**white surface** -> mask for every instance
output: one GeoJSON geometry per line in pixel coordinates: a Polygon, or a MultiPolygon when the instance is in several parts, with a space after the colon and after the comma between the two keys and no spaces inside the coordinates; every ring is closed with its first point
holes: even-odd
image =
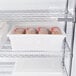
{"type": "Polygon", "coordinates": [[[42,76],[40,75],[45,76],[51,76],[49,75],[56,76],[63,76],[63,72],[65,76],[65,73],[62,66],[61,60],[60,56],[59,58],[57,57],[52,57],[50,58],[28,58],[20,60],[17,61],[15,66],[15,70],[14,71],[13,76],[19,76],[17,75],[21,76],[21,74],[24,76],[24,75],[31,76],[42,76]]]}
{"type": "Polygon", "coordinates": [[[63,73],[61,73],[55,72],[54,73],[48,72],[34,72],[36,73],[32,72],[25,72],[27,73],[23,72],[17,72],[11,76],[26,76],[24,75],[29,76],[67,76],[63,73]]]}
{"type": "Polygon", "coordinates": [[[17,50],[20,51],[18,50],[22,51],[20,50],[34,51],[34,50],[39,51],[61,51],[62,49],[62,45],[65,35],[64,34],[62,35],[10,35],[8,36],[11,42],[12,49],[13,51],[17,50]]]}
{"type": "MultiPolygon", "coordinates": [[[[0,10],[19,10],[32,9],[45,9],[49,8],[47,9],[52,8],[52,9],[55,8],[59,8],[57,9],[61,8],[59,9],[65,9],[66,1],[68,0],[0,0],[0,10]]],[[[74,0],[69,0],[69,9],[72,9],[74,4],[74,0]]]]}
{"type": "Polygon", "coordinates": [[[32,9],[46,9],[53,8],[57,8],[61,6],[61,8],[65,8],[65,4],[66,0],[56,0],[58,1],[54,0],[0,0],[0,10],[19,10],[32,9]],[[62,3],[64,4],[61,4],[62,3]],[[56,7],[56,5],[57,5],[57,6],[56,7]]]}
{"type": "Polygon", "coordinates": [[[16,61],[15,70],[15,72],[61,72],[62,70],[62,62],[61,64],[62,58],[58,57],[52,57],[50,58],[29,58],[21,59],[20,61],[20,59],[16,61]]]}

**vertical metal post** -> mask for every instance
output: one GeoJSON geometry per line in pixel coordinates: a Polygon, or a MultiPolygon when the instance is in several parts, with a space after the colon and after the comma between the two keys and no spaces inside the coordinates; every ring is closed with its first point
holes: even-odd
{"type": "MultiPolygon", "coordinates": [[[[67,25],[68,13],[69,4],[69,0],[66,0],[66,4],[65,11],[65,23],[64,30],[66,34],[67,32],[67,25]]],[[[65,46],[66,41],[66,37],[64,40],[64,45],[63,49],[64,47],[63,58],[63,65],[64,67],[65,55],[65,48],[66,44],[65,46]]]]}
{"type": "Polygon", "coordinates": [[[74,13],[74,20],[73,25],[72,36],[71,49],[70,61],[69,70],[69,76],[71,76],[72,69],[72,65],[73,55],[74,47],[74,43],[75,31],[76,19],[76,0],[75,0],[75,4],[74,13]]]}
{"type": "Polygon", "coordinates": [[[66,34],[67,31],[67,22],[68,12],[69,4],[69,0],[67,0],[66,3],[65,14],[65,25],[64,30],[66,34]]]}

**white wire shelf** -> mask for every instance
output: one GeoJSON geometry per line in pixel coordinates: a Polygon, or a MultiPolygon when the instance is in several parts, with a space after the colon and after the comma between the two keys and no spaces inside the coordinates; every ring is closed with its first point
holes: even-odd
{"type": "Polygon", "coordinates": [[[41,75],[42,74],[40,73],[45,74],[47,75],[48,73],[53,76],[54,75],[55,76],[59,75],[57,76],[66,76],[66,73],[64,67],[63,67],[61,62],[59,61],[62,59],[58,58],[52,58],[51,61],[49,57],[49,59],[47,58],[30,58],[32,59],[27,58],[23,60],[18,64],[18,63],[11,61],[13,62],[8,61],[10,62],[2,62],[0,58],[0,76],[9,76],[15,74],[16,74],[16,76],[20,74],[25,74],[26,73],[27,74],[28,73],[28,76],[31,72],[31,74],[36,74],[34,73],[38,74],[37,73],[41,75]],[[21,68],[24,66],[23,70],[21,71],[21,68]],[[34,67],[31,65],[36,65],[34,67]],[[26,63],[26,66],[23,65],[26,63]],[[20,67],[17,66],[20,65],[20,67]],[[35,71],[35,72],[32,71],[36,70],[35,71]],[[12,71],[15,70],[17,71],[12,71]],[[20,70],[21,72],[19,72],[20,70]],[[30,71],[28,72],[26,71],[30,71]],[[28,65],[27,64],[28,62],[28,65]],[[28,66],[28,69],[27,68],[28,66]]]}
{"type": "MultiPolygon", "coordinates": [[[[9,11],[0,11],[0,20],[9,21],[13,22],[11,21],[18,22],[16,21],[21,22],[50,22],[51,18],[56,18],[61,21],[65,21],[66,20],[65,18],[65,11],[59,10],[27,10],[19,11],[21,10],[17,11],[18,10],[11,11],[7,10],[9,11]]],[[[12,58],[45,58],[49,57],[50,58],[54,58],[61,57],[61,60],[63,56],[63,52],[64,48],[63,47],[61,52],[55,52],[51,51],[53,52],[47,51],[48,52],[40,51],[41,52],[35,51],[36,50],[30,52],[29,50],[29,52],[25,50],[24,51],[20,50],[22,51],[12,51],[10,43],[7,41],[6,42],[0,49],[0,58],[4,59],[5,58],[9,58],[7,59],[12,58]]],[[[13,68],[15,64],[12,64],[4,62],[4,63],[3,65],[1,61],[0,65],[3,66],[3,68],[2,66],[3,71],[0,71],[0,75],[4,76],[11,75],[12,73],[12,68],[13,68]]],[[[61,62],[62,63],[58,64],[59,66],[56,70],[57,65],[54,67],[56,68],[52,68],[50,69],[54,71],[50,73],[58,73],[58,76],[59,76],[59,74],[63,76],[65,76],[68,74],[64,75],[65,73],[63,65],[62,65],[63,63],[61,62]],[[60,71],[57,70],[61,69],[60,70],[60,71]]],[[[67,55],[70,54],[71,51],[67,43],[65,43],[66,45],[66,51],[65,56],[69,56],[67,55]]],[[[72,20],[73,16],[70,14],[72,13],[68,13],[68,18],[67,20],[72,21],[73,19],[72,20]]],[[[53,64],[55,65],[57,63],[53,64]]],[[[59,60],[57,61],[60,62],[59,60]]],[[[20,73],[23,74],[25,73],[20,73]]]]}
{"type": "MultiPolygon", "coordinates": [[[[22,61],[18,61],[15,66],[15,70],[14,74],[16,74],[23,73],[27,75],[27,76],[31,74],[29,73],[33,74],[31,73],[35,74],[35,73],[39,75],[40,76],[41,76],[41,72],[43,75],[44,76],[44,74],[49,74],[48,73],[50,74],[47,76],[54,74],[56,75],[57,74],[59,75],[63,74],[64,70],[62,69],[64,69],[60,61],[62,60],[59,58],[50,58],[52,59],[48,58],[34,58],[36,59],[30,58],[32,59],[23,59],[22,61]],[[24,67],[24,68],[23,69],[23,67],[24,67]],[[55,73],[56,73],[56,74],[55,74],[55,73]]],[[[35,75],[34,74],[34,76],[35,76],[35,75]]],[[[45,75],[45,76],[46,76],[47,75],[45,75]]]]}
{"type": "Polygon", "coordinates": [[[12,73],[13,67],[14,69],[15,62],[2,62],[0,59],[0,76],[10,76],[12,73]]]}
{"type": "MultiPolygon", "coordinates": [[[[35,60],[37,59],[41,61],[40,62],[43,64],[43,61],[40,59],[42,59],[46,62],[44,65],[45,67],[43,68],[42,69],[43,72],[38,72],[36,72],[40,75],[44,74],[42,75],[46,74],[46,76],[49,72],[49,74],[50,75],[54,76],[52,75],[56,76],[58,75],[59,76],[66,76],[67,74],[65,67],[64,65],[63,67],[62,59],[63,55],[63,51],[59,52],[45,52],[47,51],[44,52],[40,51],[42,52],[32,51],[33,52],[24,51],[20,50],[22,51],[12,51],[11,46],[9,42],[10,41],[6,41],[6,42],[2,47],[1,49],[0,47],[0,62],[1,60],[0,65],[1,66],[3,70],[1,70],[0,75],[5,76],[9,76],[13,74],[13,69],[15,66],[16,62],[13,61],[17,61],[17,59],[21,61],[21,62],[25,60],[26,58],[26,60],[30,60],[30,58],[32,62],[33,60],[37,63],[35,60]],[[46,61],[49,60],[47,61],[51,60],[50,64],[46,61]],[[45,71],[48,70],[50,71],[48,72],[44,72],[45,69],[45,71]],[[50,69],[48,66],[48,65],[51,67],[50,69]],[[52,66],[53,64],[53,68],[52,66]],[[46,66],[45,65],[46,64],[46,66]]],[[[20,74],[24,74],[28,72],[23,71],[25,72],[16,72],[14,73],[16,76],[20,74]]],[[[70,53],[70,51],[67,47],[66,49],[68,49],[66,51],[70,53]]],[[[27,73],[36,74],[33,72],[29,72],[27,73]]],[[[38,69],[36,68],[36,70],[40,70],[38,69]]],[[[66,46],[68,46],[67,44],[66,46]]],[[[67,54],[66,55],[67,57],[67,54]]]]}
{"type": "MultiPolygon", "coordinates": [[[[51,10],[45,9],[47,10],[24,10],[20,11],[21,10],[15,10],[11,11],[13,10],[9,11],[10,10],[4,11],[0,11],[0,20],[11,21],[15,21],[13,22],[17,21],[16,22],[18,21],[21,22],[19,21],[24,22],[50,22],[51,18],[56,18],[60,21],[62,21],[66,20],[65,17],[65,11],[63,10],[57,10],[59,9],[55,10],[57,9],[51,10]]],[[[74,20],[73,19],[73,17],[71,13],[68,13],[67,19],[68,18],[67,20],[70,21],[74,20]]]]}

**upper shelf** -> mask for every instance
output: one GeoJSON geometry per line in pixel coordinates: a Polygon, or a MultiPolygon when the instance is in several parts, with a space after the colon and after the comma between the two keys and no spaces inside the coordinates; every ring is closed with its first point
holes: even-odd
{"type": "MultiPolygon", "coordinates": [[[[30,22],[50,22],[51,18],[55,18],[59,20],[60,21],[65,21],[66,20],[65,15],[66,17],[65,11],[60,9],[56,9],[50,10],[51,9],[46,9],[44,10],[13,10],[9,11],[11,10],[0,11],[0,20],[9,21],[17,21],[30,22]]],[[[73,15],[69,12],[68,11],[67,20],[68,21],[73,21],[73,15]]]]}
{"type": "MultiPolygon", "coordinates": [[[[60,9],[65,8],[66,2],[66,0],[0,0],[0,10],[21,10],[34,9],[43,9],[52,8],[50,7],[55,8],[53,7],[58,8],[62,8],[60,9]]],[[[70,2],[73,3],[73,0],[70,2]]],[[[71,6],[71,5],[70,4],[70,6],[71,6]]]]}

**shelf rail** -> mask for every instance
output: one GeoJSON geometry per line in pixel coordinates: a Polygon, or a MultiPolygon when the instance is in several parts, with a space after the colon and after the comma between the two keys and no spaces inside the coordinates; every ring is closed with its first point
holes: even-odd
{"type": "Polygon", "coordinates": [[[67,12],[64,10],[58,9],[48,10],[50,9],[47,9],[43,10],[20,10],[22,11],[18,10],[14,10],[10,11],[11,10],[4,11],[0,10],[0,20],[11,21],[18,22],[22,21],[20,22],[50,22],[50,19],[53,18],[57,18],[59,22],[60,21],[66,21],[66,20],[70,22],[73,22],[73,17],[71,13],[69,11],[67,12]],[[63,16],[65,16],[65,13],[67,13],[67,17],[68,15],[67,19],[63,16]]]}
{"type": "Polygon", "coordinates": [[[75,4],[74,11],[74,20],[73,25],[72,36],[71,49],[70,61],[69,70],[69,76],[71,76],[72,70],[72,66],[73,56],[74,46],[75,34],[76,21],[76,0],[75,0],[75,4]]]}

